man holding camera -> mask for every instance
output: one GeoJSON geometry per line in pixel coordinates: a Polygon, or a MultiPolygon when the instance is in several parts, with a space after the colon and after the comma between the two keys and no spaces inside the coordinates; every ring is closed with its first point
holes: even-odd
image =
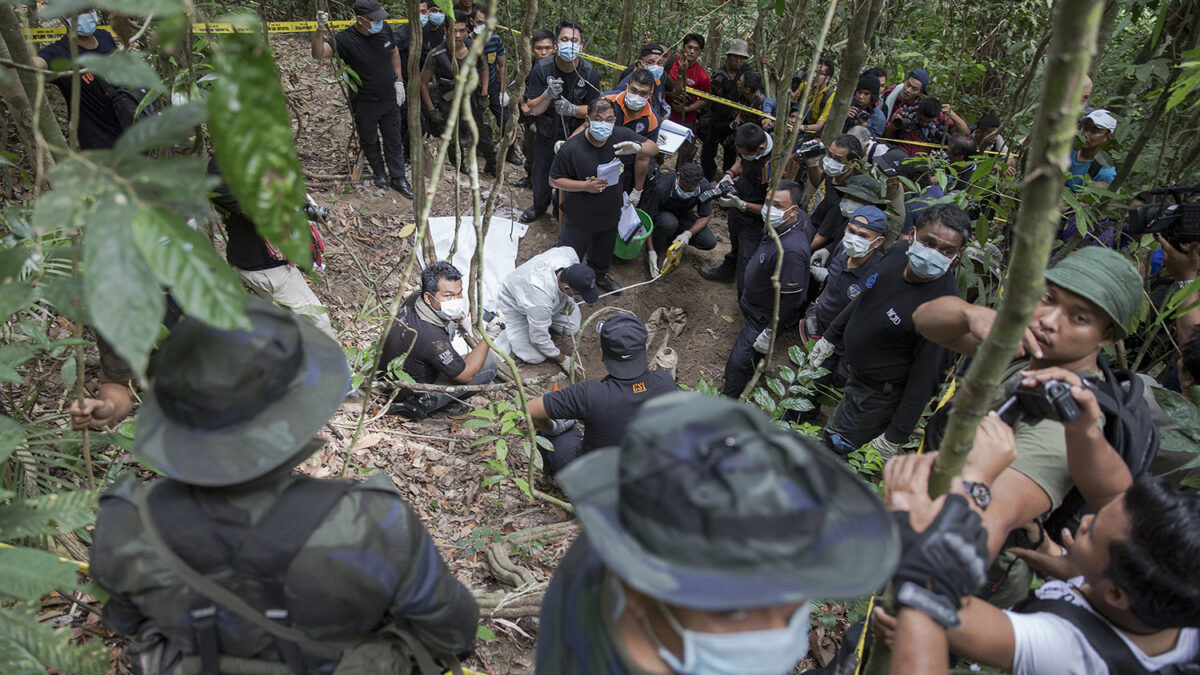
{"type": "MultiPolygon", "coordinates": [[[[969,126],[951,107],[949,103],[942,103],[936,98],[929,97],[921,100],[917,106],[905,110],[891,118],[883,136],[901,141],[914,141],[926,144],[941,144],[948,133],[970,134],[969,126]]],[[[911,158],[929,154],[934,148],[902,142],[898,144],[906,150],[911,158]]]]}
{"type": "Polygon", "coordinates": [[[853,96],[852,104],[847,113],[846,120],[843,125],[842,133],[849,133],[852,128],[858,126],[865,126],[872,137],[882,137],[886,127],[886,119],[883,111],[879,106],[879,79],[872,74],[864,73],[860,78],[853,96]]]}
{"type": "MultiPolygon", "coordinates": [[[[839,212],[843,193],[837,187],[847,185],[856,174],[856,162],[862,158],[862,146],[858,139],[850,135],[840,135],[826,149],[818,139],[810,140],[800,146],[795,153],[806,165],[805,173],[808,181],[814,189],[804,205],[815,231],[841,225],[849,213],[844,216],[839,212]]],[[[814,243],[813,250],[822,248],[814,243]]]]}

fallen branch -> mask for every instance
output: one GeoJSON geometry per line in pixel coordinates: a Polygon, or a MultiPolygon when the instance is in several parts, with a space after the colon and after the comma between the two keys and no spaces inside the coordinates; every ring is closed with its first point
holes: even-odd
{"type": "MultiPolygon", "coordinates": [[[[516,382],[503,382],[499,383],[440,385],[436,384],[410,383],[401,383],[396,386],[413,391],[443,393],[452,395],[460,393],[473,392],[487,392],[502,391],[514,387],[516,382]]],[[[558,380],[566,378],[562,372],[548,375],[542,375],[529,378],[522,381],[525,386],[558,380]]]]}

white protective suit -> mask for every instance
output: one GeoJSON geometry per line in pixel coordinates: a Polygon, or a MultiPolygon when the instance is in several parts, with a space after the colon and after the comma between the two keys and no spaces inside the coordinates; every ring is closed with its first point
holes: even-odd
{"type": "Polygon", "coordinates": [[[572,247],[564,246],[551,249],[532,258],[509,273],[503,283],[497,299],[498,307],[504,316],[505,328],[497,338],[497,346],[529,364],[539,363],[559,355],[560,351],[551,338],[551,331],[574,335],[580,328],[581,314],[574,300],[560,289],[557,271],[579,263],[578,256],[572,247]]]}

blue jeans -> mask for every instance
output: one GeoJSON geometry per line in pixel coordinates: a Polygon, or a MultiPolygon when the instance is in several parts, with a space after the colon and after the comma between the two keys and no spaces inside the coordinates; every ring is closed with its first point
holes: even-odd
{"type": "MultiPolygon", "coordinates": [[[[428,414],[440,409],[454,401],[464,402],[449,394],[438,392],[426,392],[417,397],[414,404],[428,414]]],[[[484,363],[468,384],[476,385],[489,383],[494,379],[498,369],[498,364],[494,356],[489,353],[484,363]]],[[[442,385],[453,385],[460,384],[443,375],[438,375],[433,384],[442,385]]]]}

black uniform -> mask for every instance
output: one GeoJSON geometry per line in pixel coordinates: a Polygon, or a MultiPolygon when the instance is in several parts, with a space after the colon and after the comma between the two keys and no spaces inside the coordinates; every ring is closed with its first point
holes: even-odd
{"type": "Polygon", "coordinates": [[[461,374],[466,367],[466,363],[451,344],[451,336],[445,327],[431,323],[418,314],[417,303],[424,302],[421,291],[416,291],[405,300],[397,314],[396,320],[388,334],[383,347],[380,376],[386,375],[388,363],[407,352],[402,369],[418,383],[433,383],[440,375],[451,380],[461,374]]]}
{"type": "Polygon", "coordinates": [[[951,360],[952,353],[919,335],[911,317],[919,305],[942,296],[959,294],[955,278],[951,272],[928,282],[914,283],[904,278],[909,243],[899,242],[885,255],[876,272],[866,279],[865,288],[836,318],[823,337],[840,349],[849,377],[844,397],[830,417],[826,429],[827,435],[835,434],[851,447],[856,448],[885,432],[888,440],[899,443],[907,440],[925,408],[936,393],[940,381],[951,360]]]}
{"type": "Polygon", "coordinates": [[[599,381],[583,381],[557,391],[550,392],[543,397],[544,410],[553,419],[575,419],[583,422],[586,431],[580,432],[577,428],[553,438],[555,452],[543,454],[544,463],[552,475],[576,457],[596,449],[619,444],[629,423],[644,403],[656,396],[673,392],[678,387],[666,371],[648,371],[638,378],[620,379],[610,375],[599,381]]]}
{"type": "MultiPolygon", "coordinates": [[[[84,150],[112,148],[122,131],[121,125],[110,98],[111,86],[93,74],[85,73],[80,77],[80,116],[77,135],[80,148],[84,150]]],[[[68,35],[38,51],[38,56],[52,67],[55,60],[70,60],[71,55],[68,35]]],[[[117,49],[111,34],[98,28],[93,34],[99,44],[93,49],[78,47],[78,54],[111,54],[117,49]]],[[[60,77],[52,80],[69,103],[71,97],[73,77],[60,77]]]]}
{"type": "MultiPolygon", "coordinates": [[[[580,118],[559,116],[552,104],[546,111],[534,118],[535,133],[532,157],[531,178],[534,201],[533,206],[539,214],[547,210],[551,200],[551,189],[548,182],[550,168],[555,156],[554,145],[556,141],[565,139],[584,121],[580,118]]],[[[557,66],[557,56],[552,55],[538,61],[531,70],[526,81],[525,100],[533,100],[545,93],[547,77],[555,77],[563,80],[562,96],[576,105],[586,105],[600,96],[598,73],[590,63],[580,57],[575,60],[576,68],[570,72],[562,72],[557,66]]]]}
{"type": "MultiPolygon", "coordinates": [[[[725,139],[735,132],[730,125],[738,113],[736,109],[719,103],[713,102],[703,110],[698,119],[698,135],[703,142],[700,163],[705,177],[712,181],[716,173],[716,154],[725,139]]],[[[739,100],[736,82],[743,72],[749,69],[745,66],[732,76],[728,75],[727,68],[723,65],[711,73],[711,94],[733,101],[739,100]]],[[[723,170],[727,170],[734,162],[734,158],[729,157],[728,152],[724,162],[723,170]]]]}
{"type": "Polygon", "coordinates": [[[406,131],[400,106],[396,104],[394,85],[398,78],[392,64],[392,53],[397,47],[398,43],[389,24],[385,23],[380,33],[364,35],[353,25],[335,34],[330,41],[341,59],[354,70],[361,80],[357,91],[351,97],[351,105],[361,146],[366,159],[376,177],[389,175],[393,181],[404,177],[404,152],[406,131]],[[380,153],[379,136],[383,139],[383,154],[380,153]]]}
{"type": "MultiPolygon", "coordinates": [[[[711,217],[713,210],[712,199],[701,201],[698,196],[688,197],[680,197],[676,191],[677,173],[667,173],[660,175],[652,188],[644,195],[640,206],[653,220],[652,238],[655,251],[661,254],[665,253],[675,236],[692,227],[699,218],[711,217]]],[[[690,244],[699,250],[713,250],[717,242],[709,227],[706,227],[692,237],[690,244]]],[[[698,189],[702,193],[711,189],[711,184],[702,177],[698,189]]]]}
{"type": "Polygon", "coordinates": [[[824,195],[820,202],[815,206],[810,214],[812,222],[818,234],[830,239],[830,246],[839,244],[844,234],[846,224],[849,219],[841,213],[840,206],[843,193],[835,188],[835,185],[830,177],[826,176],[823,180],[824,195]]]}
{"type": "MultiPolygon", "coordinates": [[[[745,287],[738,301],[744,321],[725,368],[723,394],[732,398],[740,396],[752,374],[759,354],[753,349],[753,343],[763,329],[769,328],[774,307],[774,287],[771,280],[780,253],[769,233],[764,232],[748,263],[745,273],[745,287]]],[[[780,270],[779,329],[795,326],[802,314],[809,284],[810,227],[807,215],[800,211],[797,221],[777,232],[783,247],[783,260],[780,270]]]]}
{"type": "MultiPolygon", "coordinates": [[[[618,230],[618,222],[623,204],[622,181],[618,180],[598,194],[583,192],[564,192],[562,200],[563,223],[557,244],[561,246],[570,246],[575,249],[580,259],[585,260],[595,270],[597,277],[604,276],[610,267],[618,230]]],[[[623,127],[615,126],[610,137],[599,148],[592,144],[586,132],[575,135],[567,140],[556,155],[549,172],[549,177],[585,180],[596,176],[598,166],[611,162],[617,158],[614,149],[615,144],[627,141],[645,143],[646,139],[623,127]]]]}
{"type": "MultiPolygon", "coordinates": [[[[763,224],[760,214],[730,209],[727,216],[731,249],[725,256],[721,266],[723,275],[733,274],[736,281],[738,296],[741,297],[744,286],[743,278],[748,260],[763,236],[763,224]]],[[[770,183],[770,152],[768,151],[760,158],[752,160],[742,159],[742,172],[735,183],[736,194],[748,204],[764,204],[770,183]]]]}
{"type": "MultiPolygon", "coordinates": [[[[448,50],[454,47],[448,42],[430,51],[422,67],[434,77],[430,85],[430,95],[433,103],[441,113],[443,119],[448,119],[454,94],[456,71],[453,61],[454,55],[448,50]]],[[[495,170],[496,153],[492,138],[491,126],[484,115],[488,102],[482,94],[482,75],[486,65],[481,56],[475,65],[481,83],[466,99],[471,114],[475,120],[479,135],[477,153],[486,160],[485,172],[491,172],[495,170]]],[[[459,142],[461,147],[465,149],[469,142],[470,132],[466,122],[465,111],[460,111],[459,122],[459,142]]],[[[439,136],[443,130],[430,128],[430,132],[439,136]]]]}

